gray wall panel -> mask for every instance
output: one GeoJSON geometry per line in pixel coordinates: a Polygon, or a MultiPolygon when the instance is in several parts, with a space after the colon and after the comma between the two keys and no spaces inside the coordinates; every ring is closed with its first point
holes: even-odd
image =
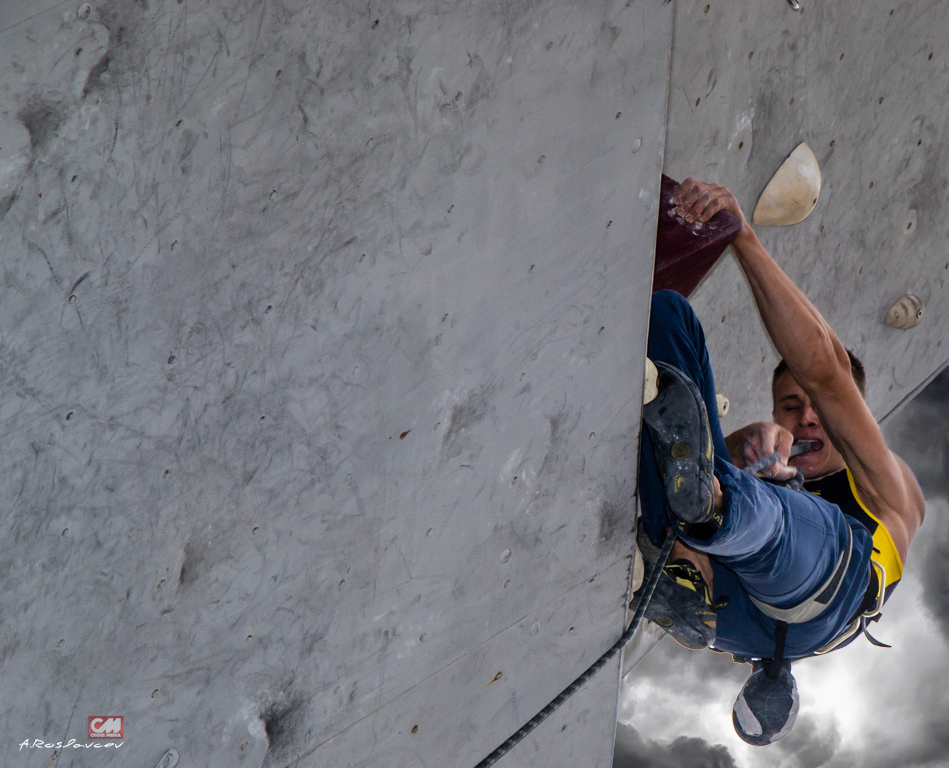
{"type": "MultiPolygon", "coordinates": [[[[730,3],[682,0],[676,4],[675,38],[665,170],[672,176],[705,178],[730,186],[750,217],[759,195],[778,166],[801,140],[811,145],[822,167],[823,185],[818,206],[805,222],[786,228],[757,227],[759,237],[848,345],[865,361],[869,374],[868,402],[880,420],[949,359],[949,298],[949,226],[943,213],[949,200],[947,141],[949,82],[944,44],[949,34],[949,5],[937,2],[873,2],[834,4],[802,1],[803,14],[793,13],[784,2],[730,3]],[[886,309],[904,293],[917,293],[928,306],[922,324],[902,332],[883,325],[886,309]]],[[[724,423],[726,432],[750,420],[770,418],[769,379],[777,358],[757,317],[750,291],[731,257],[718,267],[696,293],[693,301],[707,329],[719,390],[730,397],[731,411],[724,423]]]]}
{"type": "MultiPolygon", "coordinates": [[[[603,652],[622,632],[630,568],[642,365],[667,93],[672,5],[519,1],[508,4],[170,2],[61,5],[7,28],[0,38],[0,171],[2,507],[2,674],[6,691],[3,761],[44,764],[52,750],[15,754],[22,739],[81,740],[89,714],[124,715],[126,732],[120,751],[66,750],[58,765],[154,764],[173,746],[187,765],[470,765],[480,760],[603,652]]],[[[530,747],[609,761],[618,673],[616,664],[569,706],[578,728],[530,747]]]]}

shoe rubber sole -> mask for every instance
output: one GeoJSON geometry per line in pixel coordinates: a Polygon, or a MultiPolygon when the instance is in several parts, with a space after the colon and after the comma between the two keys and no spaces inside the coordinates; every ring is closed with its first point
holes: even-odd
{"type": "Polygon", "coordinates": [[[686,526],[709,522],[721,522],[713,505],[713,446],[706,408],[700,393],[692,381],[674,367],[658,362],[658,395],[643,408],[643,419],[652,439],[654,451],[665,488],[665,496],[670,509],[680,523],[686,526]]]}

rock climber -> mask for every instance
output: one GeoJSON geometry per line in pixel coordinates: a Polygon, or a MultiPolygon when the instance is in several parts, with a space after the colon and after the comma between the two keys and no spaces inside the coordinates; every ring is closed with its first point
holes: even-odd
{"type": "Polygon", "coordinates": [[[761,244],[732,193],[721,186],[686,178],[673,195],[674,213],[685,225],[705,224],[721,210],[733,213],[742,226],[731,247],[749,283],[763,323],[781,359],[772,379],[773,421],[751,424],[724,438],[718,419],[714,381],[702,327],[685,298],[669,290],[653,293],[647,355],[658,370],[658,395],[643,408],[644,429],[640,463],[640,546],[648,562],[671,528],[678,537],[647,613],[685,646],[731,653],[736,661],[752,663],[752,673],[732,708],[735,730],[749,744],[764,745],[782,738],[792,727],[800,704],[790,662],[843,647],[879,618],[882,606],[900,580],[910,544],[923,521],[926,501],[910,468],[888,448],[865,400],[865,374],[859,360],[846,349],[825,320],[761,244]],[[757,478],[741,470],[776,451],[779,458],[757,478]],[[795,443],[810,449],[791,458],[795,443]]]}

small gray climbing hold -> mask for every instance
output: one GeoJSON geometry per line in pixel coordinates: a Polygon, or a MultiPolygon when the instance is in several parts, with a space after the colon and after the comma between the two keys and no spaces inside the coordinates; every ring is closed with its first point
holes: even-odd
{"type": "Polygon", "coordinates": [[[180,758],[178,751],[174,749],[169,749],[161,759],[155,768],[175,768],[178,766],[180,758]]]}

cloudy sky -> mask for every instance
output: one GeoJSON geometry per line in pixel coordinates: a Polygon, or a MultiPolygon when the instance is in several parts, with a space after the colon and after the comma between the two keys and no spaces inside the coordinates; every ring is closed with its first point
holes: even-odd
{"type": "Polygon", "coordinates": [[[732,663],[730,655],[685,650],[666,636],[636,669],[621,692],[614,768],[923,768],[949,768],[949,372],[948,368],[883,429],[888,443],[914,470],[927,498],[927,518],[912,546],[903,579],[871,633],[894,648],[881,650],[860,639],[840,652],[794,664],[802,707],[794,731],[779,743],[762,749],[746,745],[734,734],[730,709],[751,667],[732,663]]]}

